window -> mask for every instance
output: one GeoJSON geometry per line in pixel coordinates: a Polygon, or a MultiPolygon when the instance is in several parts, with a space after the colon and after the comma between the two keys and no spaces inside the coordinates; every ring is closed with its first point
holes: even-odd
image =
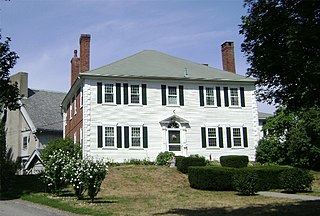
{"type": "Polygon", "coordinates": [[[81,86],[80,91],[80,109],[83,105],[83,86],[81,86]]]}
{"type": "Polygon", "coordinates": [[[80,143],[82,146],[83,142],[83,130],[84,129],[80,128],[80,143]]]}
{"type": "Polygon", "coordinates": [[[130,86],[131,90],[131,103],[134,104],[139,104],[140,102],[140,89],[139,85],[132,85],[130,86]]]}
{"type": "Polygon", "coordinates": [[[208,147],[217,147],[217,129],[215,128],[208,128],[208,147]]]}
{"type": "Polygon", "coordinates": [[[76,137],[77,139],[77,133],[75,132],[73,137],[73,141],[75,145],[77,141],[76,137]]]}
{"type": "Polygon", "coordinates": [[[240,147],[242,146],[241,139],[241,129],[239,128],[232,128],[232,132],[233,144],[234,147],[240,147]]]}
{"type": "Polygon", "coordinates": [[[78,96],[74,97],[74,104],[73,102],[74,106],[74,115],[78,114],[77,113],[77,97],[78,96]]]}
{"type": "Polygon", "coordinates": [[[215,96],[214,98],[214,88],[210,87],[206,87],[206,105],[208,106],[212,106],[216,105],[214,103],[215,96]]]}
{"type": "Polygon", "coordinates": [[[239,100],[238,89],[236,88],[230,88],[230,102],[231,106],[239,106],[239,100]]]}
{"type": "Polygon", "coordinates": [[[115,138],[114,127],[105,127],[105,146],[108,147],[114,147],[115,142],[115,138]]]}
{"type": "Polygon", "coordinates": [[[23,137],[23,150],[27,150],[28,144],[28,136],[24,136],[26,137],[23,137]]]}
{"type": "Polygon", "coordinates": [[[70,110],[69,116],[70,121],[72,118],[72,109],[73,105],[71,100],[69,107],[69,112],[70,110]]]}
{"type": "Polygon", "coordinates": [[[168,104],[171,105],[177,105],[178,99],[177,91],[177,87],[175,86],[168,86],[168,104]]]}
{"type": "Polygon", "coordinates": [[[141,145],[141,128],[139,127],[131,127],[131,146],[134,147],[140,147],[141,145]]]}
{"type": "Polygon", "coordinates": [[[105,103],[114,103],[114,85],[112,84],[105,84],[105,103]]]}

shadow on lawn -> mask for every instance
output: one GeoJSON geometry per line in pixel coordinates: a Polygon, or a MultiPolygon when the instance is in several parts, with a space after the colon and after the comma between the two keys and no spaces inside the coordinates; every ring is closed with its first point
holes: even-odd
{"type": "Polygon", "coordinates": [[[209,215],[220,216],[224,215],[247,216],[247,215],[254,216],[287,215],[293,216],[319,215],[320,209],[320,201],[304,201],[300,202],[284,204],[274,205],[276,204],[267,205],[263,205],[248,207],[238,209],[220,208],[196,209],[172,209],[166,212],[154,214],[155,215],[162,215],[173,214],[185,216],[200,216],[209,215]]]}
{"type": "Polygon", "coordinates": [[[1,200],[8,200],[20,198],[21,196],[25,194],[41,192],[45,192],[45,186],[41,181],[39,177],[39,175],[15,175],[12,180],[12,184],[10,188],[6,192],[1,194],[0,199],[1,200]]]}

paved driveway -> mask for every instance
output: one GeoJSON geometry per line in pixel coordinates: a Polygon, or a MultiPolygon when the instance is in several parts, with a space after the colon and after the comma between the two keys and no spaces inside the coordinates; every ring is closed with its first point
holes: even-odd
{"type": "Polygon", "coordinates": [[[3,216],[75,216],[77,215],[73,214],[65,212],[55,209],[40,205],[25,201],[18,199],[14,199],[16,200],[0,200],[0,215],[3,216]]]}

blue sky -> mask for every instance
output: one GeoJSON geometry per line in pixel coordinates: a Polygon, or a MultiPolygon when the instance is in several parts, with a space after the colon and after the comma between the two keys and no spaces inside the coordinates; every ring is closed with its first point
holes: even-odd
{"type": "MultiPolygon", "coordinates": [[[[221,51],[221,44],[226,41],[234,41],[235,46],[236,69],[238,74],[244,75],[248,66],[240,47],[243,38],[239,33],[239,25],[241,21],[241,16],[247,12],[243,7],[243,0],[14,0],[8,1],[0,0],[0,24],[2,37],[12,37],[11,47],[20,57],[17,64],[11,72],[13,74],[20,71],[29,72],[29,87],[36,89],[46,89],[67,92],[70,86],[70,59],[72,58],[74,49],[79,49],[79,37],[81,33],[91,33],[91,69],[105,65],[146,49],[156,50],[188,60],[200,63],[208,63],[210,67],[222,68],[221,51]]],[[[274,110],[264,105],[258,105],[261,111],[271,112],[274,110]]]]}

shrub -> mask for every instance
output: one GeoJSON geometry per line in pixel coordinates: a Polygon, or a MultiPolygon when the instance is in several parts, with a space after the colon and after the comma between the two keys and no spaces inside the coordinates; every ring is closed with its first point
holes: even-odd
{"type": "Polygon", "coordinates": [[[241,168],[244,169],[254,169],[255,171],[258,176],[258,184],[257,186],[259,191],[263,191],[273,189],[280,189],[282,188],[279,177],[281,173],[285,170],[289,168],[290,167],[278,166],[258,166],[256,167],[241,168]]]}
{"type": "Polygon", "coordinates": [[[141,159],[129,159],[131,160],[125,161],[125,164],[140,165],[154,165],[155,163],[147,159],[139,160],[141,159]]]}
{"type": "Polygon", "coordinates": [[[236,168],[247,167],[249,161],[248,156],[234,155],[230,155],[228,156],[221,156],[220,158],[220,162],[222,167],[231,167],[236,168]]]}
{"type": "Polygon", "coordinates": [[[280,176],[280,181],[282,185],[282,186],[286,191],[296,193],[294,192],[299,192],[309,190],[311,190],[312,182],[314,178],[313,177],[308,170],[306,170],[298,168],[290,168],[288,169],[283,171],[280,176]]]}
{"type": "Polygon", "coordinates": [[[206,165],[206,161],[204,157],[195,157],[189,156],[191,157],[178,157],[178,160],[176,156],[176,162],[177,170],[183,173],[188,173],[188,168],[191,166],[204,166],[206,165]]]}
{"type": "Polygon", "coordinates": [[[189,167],[188,172],[188,179],[191,187],[197,189],[205,190],[224,191],[234,190],[234,188],[232,182],[235,170],[234,168],[224,167],[189,167]]]}
{"type": "Polygon", "coordinates": [[[156,164],[159,165],[169,165],[169,161],[173,159],[175,155],[173,152],[170,152],[166,151],[164,152],[160,152],[157,157],[156,160],[156,164]]]}
{"type": "Polygon", "coordinates": [[[241,170],[240,172],[240,170],[234,175],[233,182],[234,188],[242,195],[254,195],[258,190],[258,176],[254,169],[250,168],[252,169],[241,170]]]}

